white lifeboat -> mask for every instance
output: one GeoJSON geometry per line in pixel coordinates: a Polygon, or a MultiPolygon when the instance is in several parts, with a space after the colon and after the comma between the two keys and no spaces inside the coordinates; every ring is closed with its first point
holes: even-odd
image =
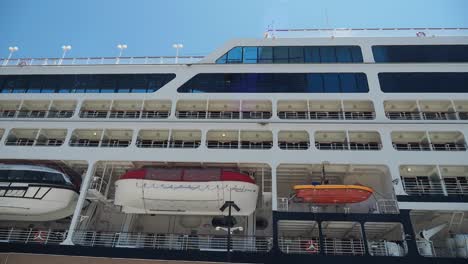
{"type": "Polygon", "coordinates": [[[50,221],[60,219],[69,216],[73,213],[79,194],[76,187],[67,175],[56,170],[47,167],[26,165],[0,165],[0,220],[35,221],[50,221]]]}
{"type": "Polygon", "coordinates": [[[149,214],[171,214],[194,215],[221,215],[220,207],[227,201],[234,201],[239,208],[239,212],[233,210],[233,215],[250,215],[255,211],[258,194],[258,187],[253,179],[248,175],[219,168],[196,169],[192,168],[143,168],[129,171],[123,175],[116,181],[115,204],[123,207],[122,211],[126,213],[149,214]]]}

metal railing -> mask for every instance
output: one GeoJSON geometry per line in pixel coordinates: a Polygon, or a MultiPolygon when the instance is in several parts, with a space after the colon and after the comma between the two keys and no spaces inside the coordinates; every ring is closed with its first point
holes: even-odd
{"type": "Polygon", "coordinates": [[[197,148],[201,145],[201,141],[186,141],[176,140],[172,140],[167,144],[169,144],[168,148],[197,148]]]}
{"type": "Polygon", "coordinates": [[[74,110],[49,110],[48,113],[47,118],[69,118],[73,116],[74,112],[74,110]]]}
{"type": "Polygon", "coordinates": [[[364,241],[360,239],[339,239],[333,238],[335,239],[325,239],[323,242],[324,246],[323,250],[326,255],[347,255],[349,256],[364,255],[365,253],[364,241]]]}
{"type": "Polygon", "coordinates": [[[320,241],[318,237],[300,237],[302,238],[294,237],[279,237],[278,240],[279,247],[282,252],[288,254],[320,254],[320,245],[319,241],[320,241]]]}
{"type": "Polygon", "coordinates": [[[207,115],[207,112],[203,111],[176,111],[176,117],[182,119],[206,119],[207,115]]]}
{"type": "Polygon", "coordinates": [[[370,120],[375,119],[375,112],[363,111],[320,111],[316,112],[310,112],[310,119],[319,120],[370,120]]]}
{"type": "Polygon", "coordinates": [[[278,113],[278,117],[281,119],[309,119],[309,115],[307,111],[281,111],[279,112],[278,113]]]}
{"type": "Polygon", "coordinates": [[[242,111],[242,119],[270,119],[272,115],[272,113],[268,111],[242,111]]]}
{"type": "Polygon", "coordinates": [[[79,116],[81,118],[107,118],[108,116],[108,111],[106,110],[97,111],[93,110],[81,110],[79,116]]]}
{"type": "Polygon", "coordinates": [[[409,142],[407,143],[392,143],[393,147],[397,150],[404,151],[432,151],[430,150],[439,151],[466,151],[467,149],[467,145],[462,143],[435,143],[431,144],[427,143],[409,142]]]}
{"type": "Polygon", "coordinates": [[[415,37],[438,36],[468,36],[468,28],[329,28],[323,29],[317,28],[309,29],[274,29],[270,28],[265,32],[264,37],[267,38],[282,38],[315,37],[415,37]]]}
{"type": "Polygon", "coordinates": [[[207,119],[239,119],[240,117],[240,112],[238,111],[208,111],[207,119]]]}
{"type": "Polygon", "coordinates": [[[64,241],[66,237],[67,231],[60,231],[48,229],[49,230],[24,229],[8,228],[10,229],[0,229],[0,243],[10,243],[33,244],[59,244],[64,241]]]}
{"type": "Polygon", "coordinates": [[[17,114],[17,118],[45,118],[47,115],[48,110],[19,110],[17,114]]]}
{"type": "Polygon", "coordinates": [[[131,141],[132,140],[120,140],[110,139],[106,139],[101,142],[100,147],[127,147],[130,145],[131,141]]]}
{"type": "Polygon", "coordinates": [[[443,177],[443,179],[447,195],[468,195],[468,177],[443,177]]]}
{"type": "Polygon", "coordinates": [[[425,180],[416,179],[412,177],[402,177],[402,181],[403,187],[405,191],[408,195],[444,195],[444,191],[443,183],[441,182],[436,182],[429,179],[425,180]]]}
{"type": "MultiPolygon", "coordinates": [[[[74,233],[73,240],[75,244],[91,247],[100,247],[147,248],[158,249],[181,250],[219,251],[227,251],[227,236],[200,235],[149,233],[135,233],[113,232],[81,231],[79,230],[74,233]]],[[[270,250],[272,246],[272,237],[241,236],[233,235],[231,238],[231,251],[258,252],[266,252],[270,250]]]]}
{"type": "Polygon", "coordinates": [[[14,118],[16,116],[16,112],[18,111],[14,110],[1,110],[0,113],[0,118],[14,118]]]}
{"type": "Polygon", "coordinates": [[[395,120],[420,120],[422,119],[421,114],[420,112],[385,112],[385,114],[388,119],[395,120]]]}
{"type": "Polygon", "coordinates": [[[289,142],[282,141],[278,142],[279,149],[290,150],[305,150],[309,149],[310,145],[310,143],[308,142],[289,142]]]}
{"type": "Polygon", "coordinates": [[[376,204],[377,206],[378,212],[382,214],[399,214],[400,211],[399,210],[398,201],[393,199],[379,199],[376,204]]]}
{"type": "Polygon", "coordinates": [[[368,241],[368,245],[369,253],[372,256],[401,256],[399,257],[406,255],[407,251],[406,241],[396,241],[398,242],[391,241],[381,240],[379,241],[368,241]],[[394,245],[390,248],[389,249],[389,245],[394,245]]]}
{"type": "Polygon", "coordinates": [[[159,57],[97,57],[75,58],[26,58],[4,59],[0,59],[0,66],[48,66],[71,65],[103,65],[124,64],[128,65],[132,64],[187,64],[196,63],[203,59],[203,56],[161,56],[159,57]]]}
{"type": "Polygon", "coordinates": [[[143,140],[137,139],[136,146],[140,148],[167,148],[168,144],[168,142],[167,140],[163,141],[145,140],[143,140]]]}
{"type": "Polygon", "coordinates": [[[456,112],[422,112],[422,118],[425,120],[455,120],[457,119],[457,115],[456,112]]]}
{"type": "Polygon", "coordinates": [[[466,151],[467,149],[467,145],[463,143],[433,143],[432,145],[432,149],[436,151],[466,151]]]}
{"type": "Polygon", "coordinates": [[[2,110],[4,111],[0,111],[0,118],[69,118],[73,116],[74,111],[72,110],[2,110]]]}
{"type": "Polygon", "coordinates": [[[217,149],[239,149],[239,145],[240,146],[238,141],[223,142],[217,141],[207,141],[207,146],[208,148],[217,149]]]}
{"type": "Polygon", "coordinates": [[[122,111],[114,110],[109,112],[109,118],[129,118],[133,119],[140,118],[141,111],[122,111]]]}
{"type": "Polygon", "coordinates": [[[273,145],[273,142],[269,141],[258,142],[246,141],[241,141],[240,148],[243,149],[271,149],[273,145]]]}
{"type": "Polygon", "coordinates": [[[10,146],[33,146],[35,143],[35,139],[21,138],[19,139],[7,139],[7,142],[6,140],[5,145],[10,146]]]}
{"type": "Polygon", "coordinates": [[[36,146],[59,146],[63,145],[64,141],[63,139],[48,139],[44,140],[38,140],[35,145],[36,146]]]}
{"type": "Polygon", "coordinates": [[[368,142],[364,143],[350,142],[351,143],[343,142],[333,142],[329,143],[321,142],[315,142],[315,145],[317,149],[322,150],[379,150],[382,148],[382,144],[377,142],[368,142]]]}
{"type": "Polygon", "coordinates": [[[78,139],[72,139],[69,144],[70,146],[75,147],[98,147],[100,143],[100,141],[98,140],[78,139]]]}
{"type": "Polygon", "coordinates": [[[168,111],[152,111],[144,110],[142,113],[141,118],[144,119],[151,119],[168,118],[170,114],[170,112],[168,111]]]}

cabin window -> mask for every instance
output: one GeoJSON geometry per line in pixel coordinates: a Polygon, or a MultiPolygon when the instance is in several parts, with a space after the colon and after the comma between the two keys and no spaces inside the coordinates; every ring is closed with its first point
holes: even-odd
{"type": "Polygon", "coordinates": [[[468,93],[468,73],[460,72],[387,72],[378,74],[381,90],[386,93],[468,93]]]}
{"type": "Polygon", "coordinates": [[[245,63],[249,64],[264,63],[344,63],[351,62],[349,63],[363,62],[362,52],[359,46],[273,46],[263,46],[259,47],[251,46],[246,46],[244,47],[235,47],[218,59],[215,63],[222,64],[230,64],[245,63]]]}
{"type": "Polygon", "coordinates": [[[372,49],[375,62],[426,62],[468,62],[468,45],[388,45],[382,46],[373,46],[372,49]]]}
{"type": "Polygon", "coordinates": [[[201,92],[206,93],[367,93],[369,90],[366,74],[362,73],[203,73],[197,75],[181,86],[177,91],[181,93],[197,93],[201,92]]]}

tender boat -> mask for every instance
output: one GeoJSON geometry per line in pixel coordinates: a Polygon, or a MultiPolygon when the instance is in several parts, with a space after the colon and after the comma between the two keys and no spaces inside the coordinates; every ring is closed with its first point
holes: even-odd
{"type": "Polygon", "coordinates": [[[368,187],[357,185],[334,185],[323,184],[319,185],[294,185],[295,195],[296,201],[308,203],[321,204],[340,204],[357,203],[362,202],[368,199],[373,193],[373,189],[368,187]]]}
{"type": "Polygon", "coordinates": [[[234,201],[241,211],[232,210],[234,215],[250,215],[255,211],[259,189],[254,180],[248,175],[219,168],[196,169],[192,168],[144,168],[129,171],[120,177],[116,182],[115,204],[122,206],[122,210],[126,213],[149,214],[172,214],[195,215],[221,215],[220,207],[227,201],[234,201]]]}
{"type": "Polygon", "coordinates": [[[42,221],[50,221],[68,217],[73,213],[79,194],[76,186],[67,175],[57,170],[42,166],[24,165],[3,165],[0,165],[0,220],[42,221]]]}

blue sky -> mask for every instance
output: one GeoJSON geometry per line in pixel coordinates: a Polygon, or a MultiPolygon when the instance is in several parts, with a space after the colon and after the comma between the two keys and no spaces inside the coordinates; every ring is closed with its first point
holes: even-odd
{"type": "Polygon", "coordinates": [[[174,55],[173,43],[179,42],[185,45],[180,55],[206,55],[229,39],[250,37],[259,38],[273,20],[276,28],[326,28],[325,10],[327,10],[330,26],[338,28],[387,27],[468,27],[468,0],[319,0],[140,0],[0,0],[0,57],[7,57],[9,46],[17,45],[20,49],[14,57],[56,57],[61,55],[61,47],[64,43],[74,46],[68,57],[107,56],[116,56],[118,52],[116,46],[119,42],[129,45],[123,56],[143,56],[174,55]]]}

